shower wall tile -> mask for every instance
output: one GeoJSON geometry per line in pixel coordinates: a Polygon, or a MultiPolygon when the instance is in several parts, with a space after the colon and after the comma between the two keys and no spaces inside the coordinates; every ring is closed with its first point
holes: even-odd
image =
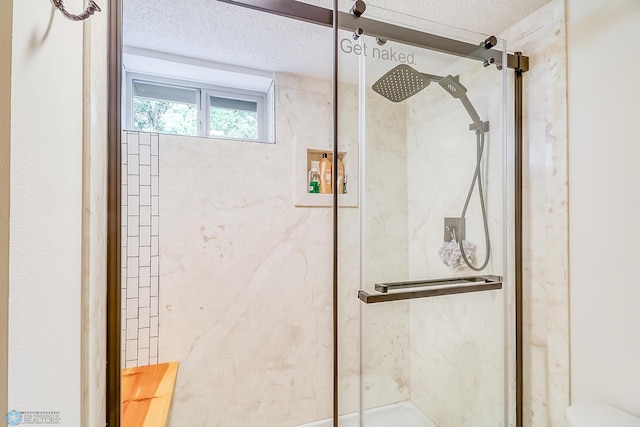
{"type": "MultiPolygon", "coordinates": [[[[169,423],[199,425],[204,418],[216,425],[294,426],[332,417],[332,209],[296,208],[293,196],[295,169],[293,162],[299,142],[331,149],[331,82],[280,73],[276,78],[276,144],[257,144],[166,135],[160,136],[159,187],[162,192],[159,250],[161,262],[157,266],[164,285],[158,289],[152,277],[151,296],[159,292],[159,317],[151,315],[150,338],[159,326],[162,339],[157,341],[160,362],[179,361],[180,366],[169,423]]],[[[341,412],[357,411],[360,373],[359,322],[359,209],[343,207],[340,211],[340,360],[341,412]]],[[[391,328],[385,333],[373,334],[379,344],[367,361],[369,370],[388,361],[394,367],[381,382],[372,383],[378,403],[389,403],[409,397],[406,387],[397,387],[408,382],[408,359],[400,357],[392,343],[399,331],[391,328]]],[[[341,86],[340,141],[358,159],[358,88],[341,86]]],[[[393,147],[393,125],[378,138],[380,147],[393,147]]],[[[379,103],[375,115],[379,120],[392,105],[379,103]]],[[[408,232],[398,223],[399,239],[406,241],[408,232]]],[[[387,220],[391,214],[387,209],[381,219],[387,220]]],[[[152,233],[152,255],[156,244],[152,233]]],[[[402,112],[397,120],[405,121],[402,112]]]]}
{"type": "MultiPolygon", "coordinates": [[[[395,104],[378,98],[370,91],[367,96],[365,123],[367,134],[363,142],[366,165],[363,175],[365,193],[362,203],[364,214],[362,243],[363,259],[361,286],[372,293],[375,283],[406,280],[409,274],[408,244],[409,240],[408,216],[407,133],[407,112],[406,103],[395,104]]],[[[362,307],[361,329],[362,333],[360,345],[363,355],[361,370],[363,387],[362,402],[366,409],[410,399],[409,328],[409,303],[399,302],[391,304],[381,304],[362,307]]],[[[357,299],[350,308],[349,303],[357,291],[357,287],[342,295],[341,305],[345,306],[345,316],[357,318],[361,303],[357,299]]],[[[348,378],[357,378],[359,361],[356,354],[351,354],[343,363],[353,362],[354,376],[349,376],[342,381],[349,390],[357,390],[357,384],[350,384],[348,378]]],[[[350,411],[358,411],[357,392],[351,395],[343,395],[341,405],[350,411]]],[[[351,351],[360,350],[359,346],[343,344],[342,349],[347,355],[351,351]]],[[[356,336],[358,332],[355,328],[350,331],[348,322],[342,329],[356,336]]],[[[340,240],[348,239],[351,232],[345,229],[340,240]]],[[[350,282],[341,279],[343,285],[350,282]]]]}
{"type": "MultiPolygon", "coordinates": [[[[504,413],[504,299],[502,290],[485,293],[458,295],[412,301],[409,308],[409,351],[411,400],[439,426],[473,427],[503,425],[504,413]]],[[[459,217],[463,208],[476,165],[476,134],[469,131],[470,117],[458,100],[453,98],[438,85],[431,85],[420,95],[408,100],[407,124],[408,196],[408,280],[477,275],[473,270],[452,271],[440,260],[439,251],[443,243],[444,217],[459,217]]],[[[486,136],[482,167],[491,249],[489,266],[479,274],[505,275],[503,239],[505,233],[503,184],[505,179],[504,162],[503,74],[494,68],[485,68],[475,60],[457,59],[438,67],[434,62],[428,72],[438,75],[459,75],[460,81],[467,89],[467,95],[482,119],[490,122],[490,129],[486,136]]],[[[476,244],[476,259],[484,261],[486,250],[481,210],[476,187],[465,218],[466,240],[476,244]]]]}
{"type": "MultiPolygon", "coordinates": [[[[123,259],[122,284],[123,330],[127,340],[122,352],[122,360],[124,365],[129,367],[149,364],[152,359],[157,359],[157,345],[154,353],[150,352],[150,338],[151,311],[158,312],[158,307],[151,307],[152,303],[158,304],[158,298],[151,299],[152,290],[158,293],[158,262],[159,254],[157,250],[159,215],[159,191],[157,177],[152,176],[152,162],[157,162],[158,150],[152,155],[152,143],[157,147],[159,136],[155,134],[125,131],[122,140],[122,169],[123,175],[122,184],[122,249],[123,259]],[[156,251],[151,244],[152,233],[156,241],[156,251]],[[152,207],[152,197],[155,197],[156,207],[152,207]],[[152,276],[155,280],[155,288],[152,289],[152,276]]],[[[156,327],[154,338],[158,338],[156,327]]]]}
{"type": "Polygon", "coordinates": [[[530,57],[531,69],[524,76],[524,110],[525,114],[523,150],[524,154],[524,249],[524,314],[525,332],[524,336],[525,390],[524,409],[525,427],[564,427],[564,414],[570,402],[569,349],[568,219],[568,172],[566,22],[564,1],[554,0],[547,5],[506,31],[504,37],[513,42],[509,49],[523,52],[530,57]]]}

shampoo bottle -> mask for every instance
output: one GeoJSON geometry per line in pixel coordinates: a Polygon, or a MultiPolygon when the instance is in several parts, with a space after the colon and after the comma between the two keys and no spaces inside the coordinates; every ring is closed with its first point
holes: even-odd
{"type": "Polygon", "coordinates": [[[344,194],[345,192],[345,176],[344,165],[341,159],[339,157],[338,160],[338,193],[340,194],[344,194]]]}
{"type": "Polygon", "coordinates": [[[332,194],[332,165],[328,158],[327,153],[323,153],[322,158],[320,162],[320,194],[332,194]]]}
{"type": "Polygon", "coordinates": [[[309,186],[308,193],[320,193],[320,182],[319,165],[319,161],[311,161],[311,169],[309,172],[309,186]]]}

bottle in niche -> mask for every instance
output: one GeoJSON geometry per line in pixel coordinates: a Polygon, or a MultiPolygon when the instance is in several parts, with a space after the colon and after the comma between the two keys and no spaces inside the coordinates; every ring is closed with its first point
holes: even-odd
{"type": "Polygon", "coordinates": [[[338,160],[338,193],[343,195],[346,191],[345,190],[346,185],[345,176],[344,165],[341,159],[339,157],[338,160]]]}
{"type": "Polygon", "coordinates": [[[320,193],[320,180],[319,165],[319,161],[311,161],[311,169],[309,172],[309,178],[308,176],[309,185],[308,192],[316,194],[316,193],[320,193]]]}
{"type": "Polygon", "coordinates": [[[332,194],[332,165],[328,158],[327,153],[323,153],[322,158],[320,162],[320,194],[332,194]]]}

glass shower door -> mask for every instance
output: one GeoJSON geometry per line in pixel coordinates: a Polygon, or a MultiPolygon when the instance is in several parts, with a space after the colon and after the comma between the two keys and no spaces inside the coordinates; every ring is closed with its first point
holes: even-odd
{"type": "MultiPolygon", "coordinates": [[[[360,421],[364,426],[477,427],[508,426],[510,389],[507,359],[509,277],[505,253],[508,212],[505,123],[505,71],[477,59],[477,55],[450,55],[417,44],[415,34],[426,33],[486,49],[480,45],[489,36],[463,32],[370,6],[360,20],[364,32],[360,37],[341,40],[342,56],[357,56],[360,64],[360,294],[360,421]],[[398,39],[385,40],[375,32],[391,24],[398,39]]],[[[493,51],[505,52],[504,41],[497,40],[493,51]]]]}

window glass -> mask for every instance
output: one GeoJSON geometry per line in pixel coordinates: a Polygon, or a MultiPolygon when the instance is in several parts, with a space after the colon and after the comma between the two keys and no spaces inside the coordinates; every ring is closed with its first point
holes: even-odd
{"type": "Polygon", "coordinates": [[[197,106],[198,90],[194,89],[162,85],[145,82],[133,81],[133,128],[141,131],[197,136],[197,106]]]}
{"type": "Polygon", "coordinates": [[[258,102],[212,96],[209,96],[209,136],[247,139],[259,139],[258,102]]]}

